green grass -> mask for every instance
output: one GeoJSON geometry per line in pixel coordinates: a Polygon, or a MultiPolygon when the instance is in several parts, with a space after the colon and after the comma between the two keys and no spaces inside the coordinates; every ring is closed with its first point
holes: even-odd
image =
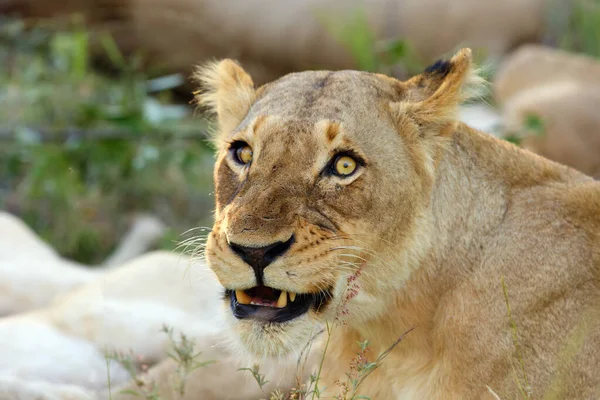
{"type": "MultiPolygon", "coordinates": [[[[174,376],[171,377],[172,389],[177,395],[183,397],[185,394],[185,384],[190,374],[194,371],[215,363],[215,360],[200,360],[202,352],[198,352],[195,340],[182,333],[175,334],[174,329],[165,325],[161,330],[168,338],[168,342],[167,357],[174,361],[176,368],[174,376]]],[[[147,380],[148,365],[143,363],[143,360],[138,357],[132,352],[125,353],[123,352],[113,351],[106,353],[108,388],[109,397],[112,398],[112,387],[110,379],[110,361],[113,360],[120,364],[129,374],[134,388],[121,390],[120,394],[126,394],[148,400],[161,400],[157,383],[147,380]]]]}

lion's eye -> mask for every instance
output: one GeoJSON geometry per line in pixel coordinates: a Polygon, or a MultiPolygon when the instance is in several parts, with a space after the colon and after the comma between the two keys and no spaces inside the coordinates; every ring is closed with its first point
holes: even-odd
{"type": "Polygon", "coordinates": [[[245,165],[250,163],[252,161],[253,157],[253,153],[252,149],[248,144],[242,143],[234,148],[234,156],[237,162],[238,162],[245,165]]]}
{"type": "Polygon", "coordinates": [[[344,177],[353,174],[357,167],[357,163],[351,156],[343,155],[345,156],[340,156],[335,160],[334,167],[334,172],[336,175],[344,177]]]}

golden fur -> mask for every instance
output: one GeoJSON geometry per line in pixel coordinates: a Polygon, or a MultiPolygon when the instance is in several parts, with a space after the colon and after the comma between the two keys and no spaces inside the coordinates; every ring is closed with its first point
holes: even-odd
{"type": "Polygon", "coordinates": [[[241,67],[229,59],[198,70],[197,79],[208,84],[198,100],[216,111],[220,128],[214,135],[218,150],[215,171],[216,221],[207,241],[206,258],[222,285],[228,289],[247,289],[257,285],[254,273],[228,246],[232,242],[254,248],[296,237],[291,249],[264,269],[264,285],[291,292],[312,293],[331,288],[332,298],[325,307],[279,325],[228,316],[239,348],[259,356],[278,357],[298,351],[324,322],[344,321],[333,329],[319,387],[327,386],[326,397],[339,393],[334,381],[344,379],[359,340],[369,339],[371,360],[391,345],[397,338],[413,328],[359,390],[374,399],[491,399],[491,390],[504,400],[523,396],[519,384],[536,399],[553,392],[554,398],[587,399],[600,397],[600,324],[597,312],[600,299],[600,185],[587,176],[455,122],[455,114],[471,72],[471,50],[463,49],[448,62],[440,63],[404,83],[378,74],[353,71],[316,71],[291,74],[257,89],[241,67]],[[322,173],[325,164],[339,149],[350,150],[365,160],[354,175],[344,179],[322,173]],[[233,162],[229,144],[241,140],[249,143],[255,155],[247,168],[233,162]],[[570,344],[567,362],[557,355],[570,344]]]}

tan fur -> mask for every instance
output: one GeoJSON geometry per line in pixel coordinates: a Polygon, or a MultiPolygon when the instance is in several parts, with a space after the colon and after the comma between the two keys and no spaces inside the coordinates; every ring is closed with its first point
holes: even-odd
{"type": "MultiPolygon", "coordinates": [[[[334,324],[320,384],[328,387],[326,397],[337,394],[336,379],[344,380],[359,340],[371,340],[371,359],[389,347],[399,336],[414,328],[359,390],[374,399],[491,399],[490,389],[504,400],[520,397],[521,361],[533,398],[543,398],[559,379],[562,399],[591,399],[600,396],[600,323],[591,317],[600,303],[600,187],[591,178],[465,126],[453,120],[471,64],[470,52],[462,49],[451,61],[446,74],[439,69],[402,82],[380,75],[351,71],[314,71],[288,75],[257,90],[256,99],[246,114],[218,115],[223,127],[214,134],[221,145],[215,168],[216,221],[207,243],[206,258],[222,285],[232,290],[256,286],[254,271],[229,248],[230,242],[255,248],[296,236],[291,249],[264,269],[264,285],[303,294],[331,288],[333,297],[324,310],[310,312],[283,325],[229,317],[232,331],[237,334],[238,348],[256,355],[276,357],[299,351],[310,335],[326,321],[334,324]],[[366,164],[346,180],[320,173],[339,148],[354,150],[366,164]],[[254,156],[249,168],[235,163],[226,144],[241,139],[252,147],[254,156]],[[584,332],[566,367],[558,356],[574,332],[584,332]],[[358,284],[358,294],[346,291],[349,281],[358,284]],[[339,132],[329,141],[330,124],[336,124],[339,132]],[[503,292],[503,280],[507,289],[511,319],[503,292]]],[[[208,91],[214,102],[235,103],[238,92],[208,91]]]]}
{"type": "Polygon", "coordinates": [[[574,53],[539,45],[528,44],[520,47],[506,58],[499,67],[494,79],[494,97],[501,103],[505,103],[513,96],[525,90],[562,81],[577,81],[587,85],[596,85],[600,83],[600,63],[595,59],[582,53],[574,53]]]}

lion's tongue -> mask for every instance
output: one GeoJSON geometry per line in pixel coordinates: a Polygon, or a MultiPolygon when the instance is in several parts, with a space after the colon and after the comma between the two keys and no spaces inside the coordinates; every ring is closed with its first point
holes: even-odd
{"type": "Polygon", "coordinates": [[[275,307],[276,303],[276,302],[272,300],[266,299],[259,297],[253,297],[250,302],[250,304],[255,305],[267,306],[271,307],[275,307]]]}

